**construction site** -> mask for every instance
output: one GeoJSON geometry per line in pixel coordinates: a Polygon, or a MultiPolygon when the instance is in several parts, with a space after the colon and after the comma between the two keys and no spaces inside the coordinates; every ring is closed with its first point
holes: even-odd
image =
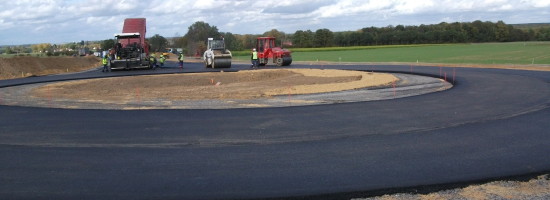
{"type": "Polygon", "coordinates": [[[544,199],[550,197],[548,170],[550,98],[550,72],[544,71],[433,66],[416,64],[377,64],[301,61],[292,58],[292,51],[277,45],[274,37],[258,37],[249,60],[237,60],[222,38],[210,38],[204,42],[207,50],[193,57],[163,52],[152,52],[146,40],[146,22],[144,18],[126,19],[121,33],[114,33],[115,45],[102,56],[62,57],[26,57],[0,58],[0,143],[1,177],[0,196],[9,199],[84,199],[88,198],[167,199],[362,199],[371,197],[377,199],[544,199]],[[256,60],[259,68],[252,68],[251,60],[256,60]],[[101,72],[104,67],[111,72],[101,72]]]}

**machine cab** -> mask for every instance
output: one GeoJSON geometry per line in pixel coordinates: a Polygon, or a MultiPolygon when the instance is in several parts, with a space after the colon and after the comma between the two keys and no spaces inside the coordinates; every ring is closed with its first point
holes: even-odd
{"type": "Polygon", "coordinates": [[[225,50],[225,44],[223,39],[221,40],[215,40],[212,38],[208,38],[207,49],[218,50],[225,50]]]}
{"type": "Polygon", "coordinates": [[[275,38],[273,37],[259,37],[257,40],[257,49],[259,53],[265,53],[263,52],[267,49],[270,49],[274,47],[275,47],[275,38]]]}

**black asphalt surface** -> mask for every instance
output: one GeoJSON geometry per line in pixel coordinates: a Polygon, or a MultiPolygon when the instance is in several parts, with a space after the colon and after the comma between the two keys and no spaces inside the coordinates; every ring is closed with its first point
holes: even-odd
{"type": "MultiPolygon", "coordinates": [[[[447,73],[447,80],[456,84],[451,90],[418,96],[391,100],[299,107],[209,110],[79,110],[6,106],[0,106],[0,199],[220,199],[308,197],[337,199],[365,195],[378,190],[475,181],[550,171],[550,72],[410,66],[318,66],[292,64],[293,68],[305,67],[404,72],[440,77],[447,73]]],[[[95,71],[75,74],[38,77],[0,81],[0,87],[37,82],[110,76],[182,72],[174,67],[151,71],[117,71],[110,73],[95,71]]],[[[210,69],[206,70],[199,64],[186,63],[186,72],[217,71],[210,69]]],[[[246,65],[234,65],[230,70],[248,69],[246,65]]]]}

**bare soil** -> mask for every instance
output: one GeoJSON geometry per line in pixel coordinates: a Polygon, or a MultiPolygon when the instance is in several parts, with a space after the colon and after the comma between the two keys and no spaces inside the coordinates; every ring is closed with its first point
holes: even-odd
{"type": "Polygon", "coordinates": [[[472,185],[462,188],[447,190],[426,194],[410,194],[402,193],[362,199],[356,199],[359,200],[407,200],[411,199],[420,200],[459,199],[483,200],[488,199],[507,199],[511,200],[532,199],[550,199],[550,182],[548,174],[542,175],[527,181],[498,181],[477,185],[472,185]]]}
{"type": "Polygon", "coordinates": [[[391,74],[338,70],[300,69],[265,69],[234,72],[224,72],[189,74],[152,75],[144,76],[107,78],[87,80],[71,81],[50,84],[33,89],[32,94],[36,97],[45,98],[53,96],[64,99],[83,99],[97,101],[124,101],[133,99],[138,91],[142,100],[153,100],[158,99],[177,100],[226,99],[242,99],[265,98],[278,95],[322,93],[385,85],[390,84],[398,79],[391,74]]]}
{"type": "Polygon", "coordinates": [[[63,73],[84,71],[90,69],[100,66],[100,59],[94,56],[78,57],[43,57],[21,56],[17,56],[12,58],[0,58],[0,79],[10,79],[27,77],[32,76],[38,76],[63,73]]]}

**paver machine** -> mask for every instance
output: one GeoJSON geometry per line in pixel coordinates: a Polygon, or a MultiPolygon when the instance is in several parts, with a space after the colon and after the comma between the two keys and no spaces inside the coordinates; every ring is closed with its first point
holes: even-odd
{"type": "Polygon", "coordinates": [[[122,33],[115,34],[116,43],[114,48],[111,54],[110,64],[111,68],[116,69],[147,68],[149,67],[148,55],[149,51],[149,46],[145,40],[146,28],[146,18],[128,18],[124,20],[123,30],[122,33]]]}
{"type": "Polygon", "coordinates": [[[258,59],[259,65],[263,66],[267,64],[271,58],[271,62],[279,66],[289,66],[292,62],[291,51],[280,47],[276,47],[275,42],[275,37],[258,37],[257,39],[256,48],[258,52],[258,59]]]}
{"type": "Polygon", "coordinates": [[[215,40],[212,38],[208,38],[207,45],[207,50],[204,52],[203,57],[204,63],[206,68],[230,68],[231,66],[232,55],[230,51],[229,50],[225,48],[225,43],[223,38],[219,40],[215,40]]]}

